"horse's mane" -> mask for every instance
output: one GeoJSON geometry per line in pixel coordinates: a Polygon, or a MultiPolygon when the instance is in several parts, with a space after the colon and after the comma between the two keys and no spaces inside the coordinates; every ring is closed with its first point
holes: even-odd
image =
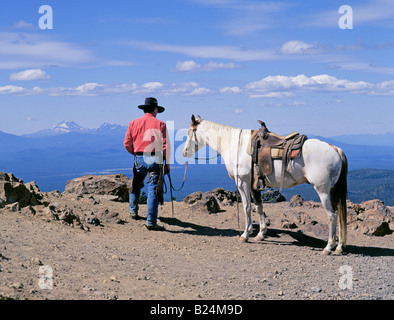
{"type": "Polygon", "coordinates": [[[238,130],[241,128],[238,128],[231,126],[223,124],[222,124],[208,120],[203,119],[201,123],[202,124],[203,122],[208,124],[215,129],[238,129],[238,130]]]}

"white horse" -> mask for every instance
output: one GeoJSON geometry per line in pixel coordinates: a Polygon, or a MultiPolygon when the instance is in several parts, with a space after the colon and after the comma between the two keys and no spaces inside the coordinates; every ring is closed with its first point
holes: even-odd
{"type": "MultiPolygon", "coordinates": [[[[329,218],[329,241],[323,251],[324,254],[329,254],[336,248],[335,253],[340,255],[345,248],[347,231],[346,226],[347,168],[347,159],[342,149],[317,139],[307,139],[302,148],[302,154],[300,158],[291,160],[286,170],[283,187],[288,188],[305,183],[312,184],[319,196],[329,218]],[[336,237],[337,215],[339,215],[339,242],[336,246],[336,237]]],[[[201,148],[207,145],[220,154],[224,161],[229,175],[235,181],[241,197],[245,215],[245,230],[239,240],[247,242],[252,231],[251,208],[251,195],[257,206],[260,224],[260,231],[253,241],[262,241],[267,230],[261,197],[261,192],[251,189],[252,177],[252,161],[251,156],[247,151],[251,141],[252,130],[236,128],[201,119],[193,115],[183,153],[184,157],[190,157],[201,148]]],[[[273,172],[265,178],[267,187],[279,188],[282,165],[282,160],[273,160],[273,172]]]]}

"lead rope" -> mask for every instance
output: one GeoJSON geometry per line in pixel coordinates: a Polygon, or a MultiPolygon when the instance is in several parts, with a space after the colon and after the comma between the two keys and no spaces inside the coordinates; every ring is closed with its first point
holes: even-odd
{"type": "Polygon", "coordinates": [[[172,209],[172,218],[174,218],[174,209],[173,196],[172,192],[173,190],[177,192],[181,190],[184,186],[186,180],[186,176],[188,164],[188,160],[186,160],[185,167],[184,175],[182,184],[180,188],[179,189],[175,189],[172,183],[171,176],[169,172],[168,175],[167,173],[170,186],[170,193],[172,209]]]}

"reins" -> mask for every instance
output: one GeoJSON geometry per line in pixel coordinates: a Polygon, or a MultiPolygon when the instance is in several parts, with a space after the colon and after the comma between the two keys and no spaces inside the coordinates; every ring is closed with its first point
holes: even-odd
{"type": "MultiPolygon", "coordinates": [[[[175,189],[172,183],[171,177],[170,173],[167,174],[169,182],[170,188],[170,192],[172,211],[172,219],[174,216],[174,209],[173,196],[172,191],[179,191],[184,187],[186,179],[186,176],[188,164],[188,160],[186,160],[185,167],[184,175],[182,184],[180,188],[179,189],[175,189]]],[[[164,178],[163,177],[164,184],[166,187],[166,192],[163,193],[167,193],[167,186],[166,186],[164,178]]]]}

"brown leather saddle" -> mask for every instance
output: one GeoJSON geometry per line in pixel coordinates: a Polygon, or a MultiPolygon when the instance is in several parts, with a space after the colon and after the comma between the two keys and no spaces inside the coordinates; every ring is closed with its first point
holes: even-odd
{"type": "Polygon", "coordinates": [[[301,135],[297,132],[293,132],[286,136],[282,136],[275,133],[270,132],[263,121],[258,120],[261,126],[259,130],[252,133],[251,145],[252,149],[253,175],[252,188],[255,190],[261,190],[259,186],[265,187],[265,177],[271,174],[273,170],[273,160],[282,159],[282,167],[280,185],[280,190],[283,189],[284,178],[285,172],[290,160],[300,157],[303,144],[308,139],[306,135],[301,135]]]}

